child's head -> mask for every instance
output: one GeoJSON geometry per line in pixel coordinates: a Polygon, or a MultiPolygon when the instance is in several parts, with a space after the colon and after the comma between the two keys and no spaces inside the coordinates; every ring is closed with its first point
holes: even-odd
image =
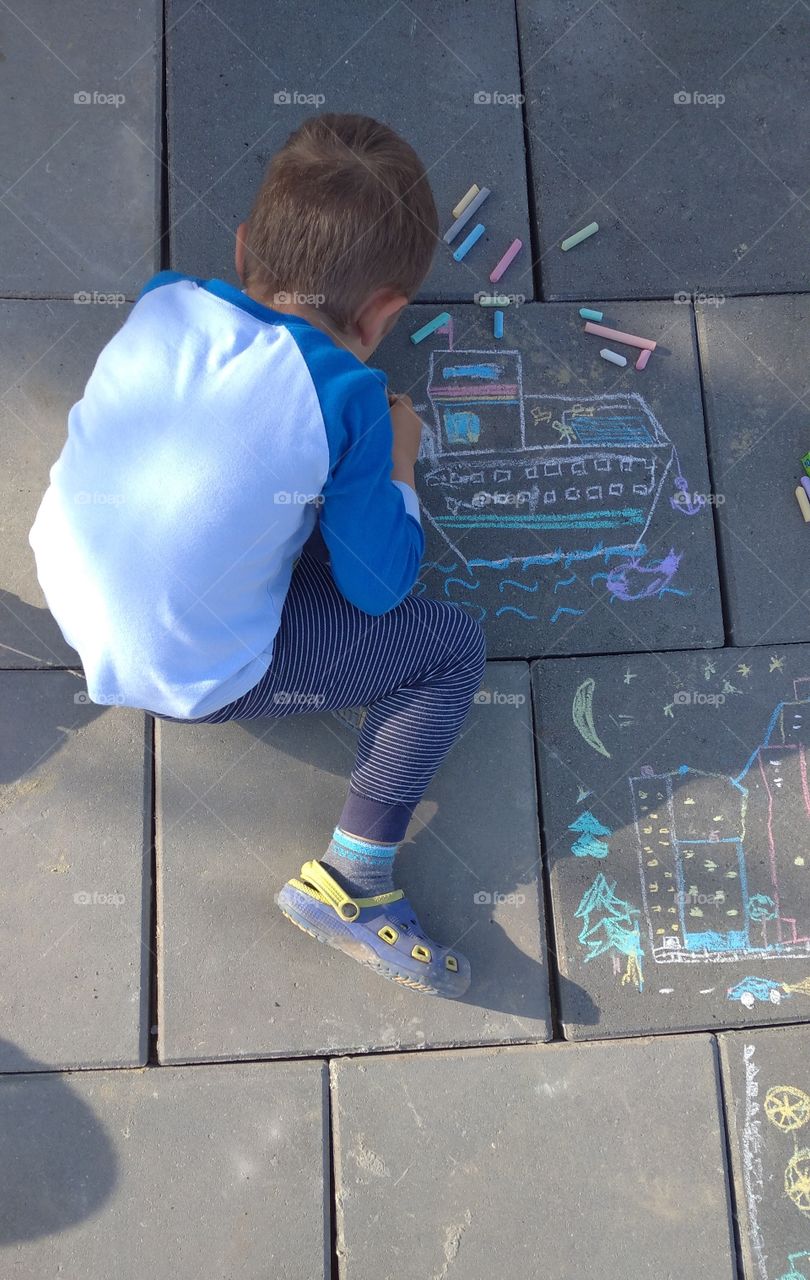
{"type": "Polygon", "coordinates": [[[389,331],[402,307],[413,297],[428,272],[438,237],[437,210],[424,168],[413,148],[386,125],[360,115],[327,114],[305,120],[273,158],[257,195],[249,219],[240,229],[237,246],[237,267],[245,287],[269,301],[281,295],[313,304],[343,334],[358,335],[364,346],[373,346],[389,331]]]}

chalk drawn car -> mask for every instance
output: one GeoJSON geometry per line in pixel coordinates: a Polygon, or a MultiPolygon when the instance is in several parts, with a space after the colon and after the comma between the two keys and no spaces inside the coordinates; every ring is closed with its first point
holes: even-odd
{"type": "Polygon", "coordinates": [[[755,976],[749,976],[727,990],[727,999],[738,1000],[745,1007],[750,1009],[759,1001],[780,1004],[782,1000],[788,998],[795,993],[810,994],[810,979],[804,979],[794,984],[775,981],[755,976]]]}

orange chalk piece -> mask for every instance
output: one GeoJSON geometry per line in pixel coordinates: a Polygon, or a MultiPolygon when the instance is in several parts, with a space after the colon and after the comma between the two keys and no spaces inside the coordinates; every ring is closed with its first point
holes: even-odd
{"type": "Polygon", "coordinates": [[[585,332],[603,337],[632,346],[648,350],[651,352],[655,350],[657,345],[655,341],[642,338],[597,324],[588,321],[585,326],[585,332]]]}
{"type": "Polygon", "coordinates": [[[635,365],[635,369],[641,371],[645,369],[652,353],[649,348],[645,348],[640,353],[635,365]]]}
{"type": "Polygon", "coordinates": [[[795,495],[803,516],[805,522],[810,524],[810,500],[804,490],[801,486],[796,486],[795,495]]]}

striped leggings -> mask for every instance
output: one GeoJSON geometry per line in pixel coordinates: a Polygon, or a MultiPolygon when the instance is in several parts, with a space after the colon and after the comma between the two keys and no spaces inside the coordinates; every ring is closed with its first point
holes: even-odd
{"type": "Polygon", "coordinates": [[[272,717],[361,706],[366,708],[346,803],[337,825],[357,836],[381,842],[398,842],[404,837],[413,809],[457,738],[485,670],[485,641],[481,625],[456,604],[410,595],[388,613],[372,617],[352,605],[336,588],[328,565],[304,551],[293,571],[269,670],[253,689],[219,710],[194,722],[214,723],[265,716],[272,717]]]}

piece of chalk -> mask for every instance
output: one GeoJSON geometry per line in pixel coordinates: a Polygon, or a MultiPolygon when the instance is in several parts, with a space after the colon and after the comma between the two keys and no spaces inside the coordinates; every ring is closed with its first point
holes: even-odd
{"type": "Polygon", "coordinates": [[[801,485],[795,489],[795,494],[805,522],[810,524],[810,500],[801,485]]]}
{"type": "Polygon", "coordinates": [[[803,456],[801,461],[806,474],[810,477],[810,451],[803,456]]]}
{"type": "Polygon", "coordinates": [[[504,325],[504,316],[502,310],[496,310],[493,315],[493,335],[495,339],[500,339],[503,337],[504,325]]]}
{"type": "Polygon", "coordinates": [[[586,308],[580,308],[579,313],[582,318],[593,321],[601,322],[603,318],[603,312],[586,308]]]}
{"type": "Polygon", "coordinates": [[[801,478],[801,484],[804,490],[810,499],[810,477],[805,476],[801,478]]]}
{"type": "Polygon", "coordinates": [[[657,345],[655,341],[642,338],[597,324],[587,322],[585,326],[585,332],[600,336],[632,346],[654,351],[657,345]]]}
{"type": "Polygon", "coordinates": [[[474,183],[452,210],[452,218],[457,219],[461,215],[474,197],[479,193],[479,189],[478,185],[474,183]]]}
{"type": "Polygon", "coordinates": [[[453,258],[457,261],[461,261],[478,240],[485,233],[485,228],[484,224],[478,223],[453,253],[453,258]]]}
{"type": "Polygon", "coordinates": [[[473,197],[464,210],[445,233],[443,238],[446,243],[451,243],[456,236],[478,210],[490,194],[490,190],[484,187],[473,197]]]}
{"type": "Polygon", "coordinates": [[[600,356],[607,361],[619,366],[624,367],[627,363],[627,359],[623,356],[607,348],[600,350],[600,356]]]}
{"type": "Polygon", "coordinates": [[[563,251],[567,251],[576,246],[591,236],[599,230],[598,223],[593,222],[562,242],[560,247],[563,251]]]}
{"type": "Polygon", "coordinates": [[[635,369],[641,371],[645,369],[652,353],[649,348],[646,348],[641,351],[635,364],[635,369]]]}
{"type": "Polygon", "coordinates": [[[488,307],[504,307],[510,305],[512,299],[507,295],[478,295],[478,305],[488,307]]]}
{"type": "Polygon", "coordinates": [[[494,283],[500,280],[500,279],[523,247],[521,239],[515,239],[510,245],[489,276],[490,282],[494,283]]]}
{"type": "Polygon", "coordinates": [[[410,339],[412,343],[417,344],[450,322],[450,314],[445,312],[438,315],[421,328],[410,335],[410,339]]]}

